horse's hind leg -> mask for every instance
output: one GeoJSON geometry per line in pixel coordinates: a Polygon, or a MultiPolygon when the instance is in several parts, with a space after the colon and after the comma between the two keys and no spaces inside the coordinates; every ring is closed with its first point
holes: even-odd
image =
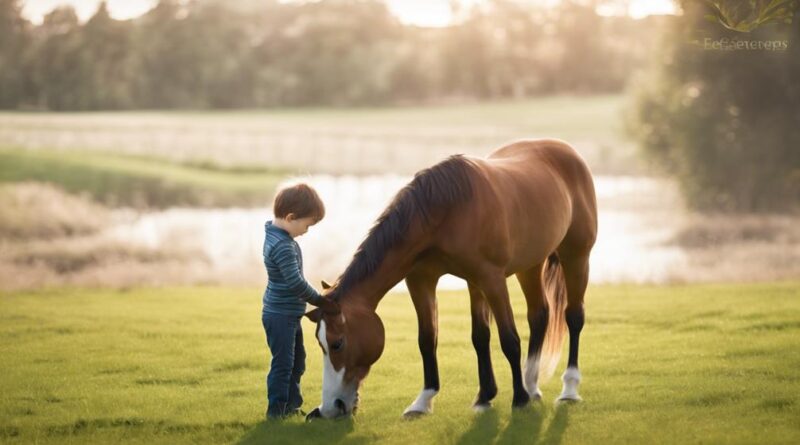
{"type": "Polygon", "coordinates": [[[497,395],[497,389],[491,361],[490,344],[490,330],[491,312],[486,300],[480,289],[468,283],[471,307],[472,329],[472,341],[477,357],[479,382],[480,388],[473,406],[475,410],[480,411],[490,408],[491,400],[497,395]]]}
{"type": "Polygon", "coordinates": [[[570,338],[569,347],[569,354],[567,368],[562,377],[563,387],[559,400],[582,400],[578,394],[578,386],[582,377],[578,368],[579,339],[584,323],[584,312],[583,301],[588,281],[589,271],[588,255],[576,258],[562,258],[562,262],[567,290],[567,305],[565,316],[570,338]]]}
{"type": "Polygon", "coordinates": [[[525,271],[516,274],[526,299],[528,324],[530,329],[530,340],[524,374],[524,381],[526,389],[532,400],[541,400],[542,394],[538,387],[539,366],[544,338],[547,331],[548,321],[548,306],[544,291],[542,279],[542,264],[525,271]]]}
{"type": "Polygon", "coordinates": [[[521,358],[520,339],[515,324],[504,273],[498,269],[487,273],[480,282],[480,287],[491,309],[496,321],[502,350],[510,365],[513,385],[513,396],[512,403],[515,408],[523,407],[529,403],[530,397],[525,389],[522,379],[520,362],[521,358]]]}

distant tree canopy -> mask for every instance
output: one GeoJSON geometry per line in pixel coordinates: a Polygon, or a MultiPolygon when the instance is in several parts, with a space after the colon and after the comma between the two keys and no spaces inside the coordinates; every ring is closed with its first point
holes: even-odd
{"type": "Polygon", "coordinates": [[[22,19],[18,2],[7,0],[0,0],[0,106],[9,107],[15,107],[25,99],[30,93],[26,79],[29,72],[25,67],[26,61],[26,52],[30,45],[30,33],[29,24],[22,19]]]}
{"type": "Polygon", "coordinates": [[[739,32],[709,21],[709,13],[698,0],[684,1],[684,13],[667,32],[652,71],[637,87],[629,126],[648,154],[667,171],[677,175],[690,206],[704,210],[757,211],[800,210],[800,14],[794,5],[794,23],[765,24],[748,32],[739,32]]]}
{"type": "Polygon", "coordinates": [[[191,0],[160,0],[152,10],[137,19],[121,21],[110,18],[105,2],[85,24],[80,22],[71,7],[59,7],[48,14],[36,27],[22,18],[19,0],[0,0],[0,108],[75,110],[153,108],[207,108],[324,105],[354,105],[426,101],[453,98],[488,98],[519,97],[560,92],[613,92],[622,90],[633,68],[639,66],[648,51],[651,21],[635,21],[626,17],[599,17],[591,1],[566,1],[558,8],[542,9],[511,0],[495,0],[471,10],[463,20],[447,28],[421,28],[401,24],[380,0],[331,0],[307,2],[191,0]]]}

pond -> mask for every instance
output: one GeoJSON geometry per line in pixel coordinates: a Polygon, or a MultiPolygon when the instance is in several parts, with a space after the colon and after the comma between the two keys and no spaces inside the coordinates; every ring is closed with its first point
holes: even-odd
{"type": "MultiPolygon", "coordinates": [[[[591,258],[591,281],[597,283],[638,282],[661,283],[671,281],[687,263],[687,255],[683,249],[671,243],[686,217],[676,187],[666,180],[644,177],[614,176],[598,176],[596,180],[599,210],[599,237],[591,258]]],[[[205,257],[217,276],[236,276],[238,282],[263,283],[266,278],[262,262],[263,224],[272,217],[270,209],[176,209],[139,215],[108,229],[107,237],[155,249],[166,248],[195,252],[205,257]]],[[[396,175],[356,176],[313,175],[290,179],[287,183],[304,181],[316,188],[327,206],[327,217],[298,240],[304,252],[305,271],[308,278],[317,284],[320,279],[332,281],[342,272],[374,221],[398,190],[409,181],[411,177],[396,175]]],[[[466,287],[462,279],[446,275],[440,283],[440,288],[458,289],[466,287]]]]}

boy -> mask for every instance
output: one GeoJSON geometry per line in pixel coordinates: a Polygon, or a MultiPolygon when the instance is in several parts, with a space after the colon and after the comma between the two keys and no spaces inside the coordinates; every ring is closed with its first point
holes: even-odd
{"type": "Polygon", "coordinates": [[[268,409],[266,414],[268,419],[278,419],[293,415],[305,415],[300,409],[303,402],[300,387],[300,380],[305,368],[306,357],[300,320],[305,312],[307,303],[317,306],[322,296],[304,280],[301,249],[293,239],[306,233],[309,227],[320,221],[325,215],[324,205],[315,190],[306,184],[300,184],[280,190],[275,198],[273,209],[275,219],[265,224],[265,240],[263,250],[264,261],[268,274],[268,284],[263,297],[262,323],[265,331],[268,346],[273,357],[267,380],[268,409]]]}

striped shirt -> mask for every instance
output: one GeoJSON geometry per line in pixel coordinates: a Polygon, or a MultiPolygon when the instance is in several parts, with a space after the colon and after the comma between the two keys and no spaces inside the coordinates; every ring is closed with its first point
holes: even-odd
{"type": "Polygon", "coordinates": [[[265,239],[263,249],[263,256],[268,275],[268,283],[263,298],[263,312],[302,316],[305,312],[307,302],[315,304],[321,296],[304,278],[302,253],[299,246],[292,238],[288,232],[269,221],[265,224],[265,239]]]}

